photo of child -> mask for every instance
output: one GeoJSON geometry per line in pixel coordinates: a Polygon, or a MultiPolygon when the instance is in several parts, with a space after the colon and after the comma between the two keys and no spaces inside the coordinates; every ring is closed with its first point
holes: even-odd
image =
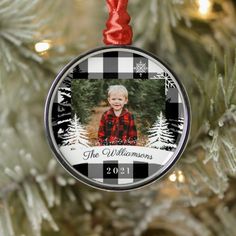
{"type": "Polygon", "coordinates": [[[125,106],[128,102],[128,92],[125,86],[121,85],[111,85],[108,89],[108,102],[110,106],[110,109],[104,112],[102,116],[100,121],[98,133],[98,137],[99,145],[103,146],[108,145],[137,145],[137,131],[133,114],[130,112],[128,110],[125,106]]]}
{"type": "MultiPolygon", "coordinates": [[[[90,146],[109,146],[113,145],[144,146],[148,143],[149,130],[156,121],[161,111],[165,112],[165,80],[150,80],[128,79],[121,80],[113,79],[93,79],[85,80],[81,79],[72,81],[72,95],[71,99],[72,117],[73,119],[75,114],[78,120],[80,129],[83,129],[87,140],[90,146]]],[[[67,98],[67,96],[63,94],[63,98],[67,98]]]]}

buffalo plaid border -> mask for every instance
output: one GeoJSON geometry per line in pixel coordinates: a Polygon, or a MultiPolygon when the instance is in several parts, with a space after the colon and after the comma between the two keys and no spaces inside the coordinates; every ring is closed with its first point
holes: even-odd
{"type": "Polygon", "coordinates": [[[111,51],[113,52],[108,52],[102,53],[87,59],[78,65],[74,69],[74,74],[73,79],[148,79],[154,76],[158,73],[161,73],[162,71],[153,61],[146,58],[138,54],[127,52],[111,51]]]}
{"type": "MultiPolygon", "coordinates": [[[[60,91],[71,89],[71,81],[79,79],[165,79],[166,87],[166,118],[170,120],[173,119],[177,120],[184,117],[184,109],[182,100],[180,98],[179,92],[168,71],[164,70],[151,60],[141,55],[138,51],[135,54],[133,48],[130,52],[121,48],[117,48],[117,50],[112,49],[111,51],[97,54],[92,56],[78,64],[74,63],[75,66],[73,66],[68,70],[67,75],[64,79],[66,83],[62,81],[55,97],[52,110],[53,130],[58,146],[61,145],[58,132],[61,128],[66,131],[68,120],[60,120],[60,117],[62,109],[66,108],[66,115],[71,117],[71,104],[63,104],[62,96],[60,91]]],[[[136,163],[126,163],[110,162],[108,161],[100,164],[92,164],[90,163],[73,166],[74,169],[87,177],[98,181],[99,182],[118,185],[132,183],[142,180],[152,175],[162,168],[162,166],[153,164],[134,162],[136,163]],[[117,167],[119,170],[123,167],[129,167],[130,171],[130,175],[121,175],[120,172],[110,175],[106,174],[106,168],[110,168],[117,167]]],[[[182,135],[179,131],[176,135],[176,143],[177,145],[182,135]]]]}
{"type": "Polygon", "coordinates": [[[96,181],[108,184],[128,184],[132,183],[137,182],[150,176],[156,173],[160,170],[162,166],[157,164],[153,164],[142,162],[124,163],[120,163],[117,161],[105,161],[100,164],[92,164],[90,163],[74,165],[73,167],[82,174],[88,177],[88,178],[96,180],[96,181]]]}

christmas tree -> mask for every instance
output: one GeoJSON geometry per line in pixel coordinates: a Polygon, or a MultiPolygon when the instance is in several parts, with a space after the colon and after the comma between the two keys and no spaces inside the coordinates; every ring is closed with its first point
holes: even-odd
{"type": "Polygon", "coordinates": [[[87,147],[89,146],[89,142],[87,136],[87,132],[80,122],[80,119],[76,117],[78,116],[75,113],[73,120],[72,118],[64,135],[63,136],[63,140],[62,144],[63,146],[74,145],[78,146],[79,145],[87,147]]]}
{"type": "MultiPolygon", "coordinates": [[[[27,0],[1,0],[0,5],[0,129],[0,235],[7,236],[23,235],[30,236],[76,235],[101,236],[119,235],[151,236],[155,235],[168,236],[235,236],[236,208],[236,192],[235,188],[236,166],[236,94],[235,90],[236,78],[235,50],[236,46],[236,33],[235,29],[236,13],[235,0],[147,0],[129,1],[129,12],[132,17],[131,23],[134,33],[134,45],[147,50],[157,55],[169,65],[181,80],[189,94],[192,110],[191,135],[187,146],[177,165],[162,180],[140,190],[123,193],[104,192],[87,187],[71,178],[56,162],[47,145],[43,127],[43,107],[49,87],[59,70],[71,59],[81,53],[98,46],[103,46],[101,42],[101,33],[104,28],[107,13],[104,9],[104,1],[86,0],[57,1],[27,0]]],[[[65,130],[59,128],[57,131],[60,139],[65,130]]],[[[59,101],[68,95],[65,88],[59,101]]]]}
{"type": "Polygon", "coordinates": [[[152,127],[151,127],[149,131],[148,142],[146,146],[149,147],[160,149],[171,150],[171,149],[176,147],[175,142],[174,136],[173,134],[168,127],[169,124],[168,123],[167,119],[164,117],[162,112],[160,112],[160,114],[157,118],[157,120],[152,127]]]}

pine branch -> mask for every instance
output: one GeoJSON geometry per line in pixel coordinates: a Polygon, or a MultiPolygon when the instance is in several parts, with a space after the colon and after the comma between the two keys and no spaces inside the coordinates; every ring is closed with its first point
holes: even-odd
{"type": "Polygon", "coordinates": [[[0,56],[1,60],[0,73],[0,106],[1,110],[0,123],[1,132],[0,137],[1,142],[0,149],[1,153],[0,166],[0,200],[3,204],[0,203],[0,235],[41,235],[44,220],[48,221],[51,229],[58,230],[58,229],[51,215],[51,208],[61,204],[61,197],[65,197],[71,201],[75,201],[76,197],[72,188],[75,183],[74,179],[68,178],[63,170],[55,167],[55,160],[50,161],[51,157],[48,146],[45,141],[42,122],[43,118],[43,107],[50,80],[51,82],[62,63],[65,65],[64,46],[57,47],[56,41],[50,52],[43,55],[37,54],[34,50],[35,43],[45,39],[49,39],[53,35],[55,38],[55,31],[52,33],[45,29],[45,22],[49,23],[48,12],[53,19],[53,12],[57,12],[55,5],[60,9],[65,5],[65,1],[58,1],[54,4],[54,8],[51,12],[52,3],[41,1],[42,0],[30,1],[24,0],[19,2],[17,1],[6,0],[1,2],[0,15],[0,56]],[[27,222],[25,227],[18,222],[20,217],[22,221],[27,222]],[[13,207],[15,202],[19,203],[13,207]]]}
{"type": "MultiPolygon", "coordinates": [[[[231,69],[229,66],[231,64],[226,61],[225,67],[225,71],[223,76],[217,72],[215,61],[211,66],[211,68],[207,74],[202,78],[198,78],[196,82],[199,93],[197,95],[199,98],[192,96],[191,99],[192,108],[194,112],[192,126],[192,134],[185,155],[180,165],[186,174],[188,180],[194,179],[194,186],[205,185],[199,192],[198,188],[191,190],[198,194],[203,194],[207,188],[222,197],[228,186],[228,175],[236,176],[236,167],[235,144],[236,146],[235,133],[236,112],[235,105],[236,103],[235,90],[236,72],[235,74],[236,62],[231,69]],[[188,164],[188,159],[191,159],[191,165],[188,164]]],[[[191,183],[187,181],[186,185],[191,183]]]]}
{"type": "MultiPolygon", "coordinates": [[[[7,78],[9,81],[9,74],[15,74],[11,77],[18,76],[24,83],[32,82],[38,89],[40,85],[36,79],[36,75],[38,75],[46,72],[50,74],[54,74],[58,72],[62,65],[69,61],[72,57],[65,54],[65,46],[61,44],[59,45],[55,38],[56,35],[58,41],[58,36],[63,37],[61,32],[61,36],[56,32],[50,32],[46,25],[51,24],[55,21],[56,15],[51,15],[51,12],[66,6],[64,1],[58,1],[54,3],[40,0],[29,1],[27,0],[18,1],[6,0],[1,2],[0,27],[0,58],[1,62],[0,67],[1,74],[0,75],[0,85],[5,85],[7,78]],[[55,40],[54,45],[51,45],[50,52],[46,52],[40,53],[36,52],[34,48],[35,44],[45,39],[49,41],[55,40]]],[[[66,5],[71,5],[70,3],[66,3],[66,5]]],[[[84,47],[86,45],[80,45],[84,47]]]]}
{"type": "Polygon", "coordinates": [[[136,46],[150,50],[168,63],[181,78],[185,80],[186,84],[192,84],[189,80],[193,72],[197,74],[200,71],[208,71],[208,65],[204,62],[211,59],[212,51],[216,55],[217,63],[223,68],[222,55],[226,52],[234,50],[236,46],[234,26],[232,22],[235,22],[235,7],[232,1],[213,1],[213,8],[209,14],[209,18],[205,18],[200,15],[196,1],[191,1],[187,0],[181,1],[176,1],[168,0],[166,1],[154,0],[146,2],[140,0],[132,3],[130,9],[133,19],[133,25],[135,38],[134,42],[136,46]]]}

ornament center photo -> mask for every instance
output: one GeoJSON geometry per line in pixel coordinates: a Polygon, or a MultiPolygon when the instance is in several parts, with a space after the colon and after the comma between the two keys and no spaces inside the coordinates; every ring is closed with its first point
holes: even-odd
{"type": "Polygon", "coordinates": [[[126,190],[140,187],[161,177],[172,167],[183,151],[188,137],[190,121],[188,100],[184,90],[174,74],[158,59],[142,50],[127,46],[125,47],[108,47],[95,50],[84,55],[71,62],[58,76],[51,88],[47,101],[45,122],[50,144],[61,164],[76,178],[88,184],[98,188],[110,190],[126,190]]]}

